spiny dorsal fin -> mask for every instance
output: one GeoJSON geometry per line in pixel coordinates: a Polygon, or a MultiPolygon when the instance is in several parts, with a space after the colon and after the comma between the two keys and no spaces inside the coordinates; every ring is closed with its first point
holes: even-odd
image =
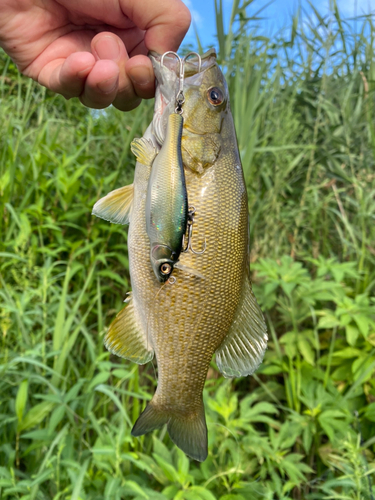
{"type": "Polygon", "coordinates": [[[154,354],[154,350],[147,340],[147,337],[141,325],[136,316],[132,295],[130,294],[126,301],[128,304],[120,311],[112,322],[106,335],[104,341],[105,346],[111,353],[139,364],[145,364],[153,358],[154,354]]]}
{"type": "Polygon", "coordinates": [[[131,150],[136,157],[137,161],[147,166],[151,166],[154,159],[157,154],[157,151],[153,144],[150,140],[143,138],[137,139],[132,140],[131,146],[131,150]]]}
{"type": "Polygon", "coordinates": [[[110,222],[120,224],[129,224],[132,209],[134,193],[133,184],[117,189],[111,192],[104,197],[97,201],[93,208],[92,214],[110,222]]]}
{"type": "Polygon", "coordinates": [[[258,367],[262,361],[267,345],[267,328],[263,316],[251,287],[251,282],[249,276],[245,276],[242,292],[241,299],[236,312],[234,320],[225,338],[216,353],[216,363],[220,371],[226,378],[247,376],[253,373],[258,367]]]}

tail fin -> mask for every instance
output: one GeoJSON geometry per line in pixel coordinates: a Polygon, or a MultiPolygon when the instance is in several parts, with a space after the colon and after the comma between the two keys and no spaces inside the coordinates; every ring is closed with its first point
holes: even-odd
{"type": "Polygon", "coordinates": [[[137,420],[131,432],[132,436],[138,437],[152,431],[160,428],[169,421],[170,417],[170,413],[165,411],[161,410],[154,406],[152,400],[146,407],[137,420]]]}
{"type": "Polygon", "coordinates": [[[187,413],[180,411],[174,411],[170,409],[160,408],[151,401],[142,413],[136,422],[131,432],[132,436],[140,436],[159,428],[167,423],[167,429],[172,440],[186,455],[200,462],[204,461],[207,457],[207,429],[206,425],[203,400],[201,406],[198,410],[191,413],[187,413]]]}

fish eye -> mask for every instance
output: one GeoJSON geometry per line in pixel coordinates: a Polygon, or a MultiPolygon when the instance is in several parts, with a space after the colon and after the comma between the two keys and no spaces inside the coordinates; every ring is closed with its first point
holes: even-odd
{"type": "Polygon", "coordinates": [[[223,93],[218,87],[212,87],[207,91],[207,95],[209,102],[215,106],[219,105],[223,102],[224,98],[223,93]]]}
{"type": "Polygon", "coordinates": [[[162,274],[167,275],[171,273],[172,269],[171,265],[167,263],[163,263],[160,267],[160,270],[162,274]]]}

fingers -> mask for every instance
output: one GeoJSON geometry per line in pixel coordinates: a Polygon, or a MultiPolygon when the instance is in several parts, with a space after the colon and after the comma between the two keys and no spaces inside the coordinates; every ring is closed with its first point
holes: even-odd
{"type": "Polygon", "coordinates": [[[126,62],[125,69],[126,73],[129,77],[133,85],[135,92],[139,97],[147,99],[152,98],[155,92],[155,77],[151,61],[147,56],[142,55],[138,55],[133,57],[126,62]]]}
{"type": "Polygon", "coordinates": [[[83,104],[91,108],[98,109],[104,108],[112,104],[116,97],[118,89],[119,79],[119,69],[117,65],[114,61],[106,60],[101,61],[97,61],[87,77],[85,83],[83,92],[80,96],[80,99],[83,104]]]}
{"type": "Polygon", "coordinates": [[[180,45],[189,28],[191,21],[191,15],[189,10],[181,0],[162,0],[150,2],[149,0],[120,0],[121,9],[135,24],[139,28],[146,31],[145,36],[145,44],[148,50],[152,50],[161,54],[169,50],[176,51],[180,45]]]}
{"type": "Polygon", "coordinates": [[[83,93],[86,79],[89,74],[95,65],[95,57],[91,54],[87,52],[76,52],[67,57],[63,63],[59,72],[55,71],[51,76],[50,84],[50,88],[62,94],[67,98],[78,97],[83,93]]]}
{"type": "Polygon", "coordinates": [[[79,97],[86,106],[97,108],[104,108],[111,104],[123,111],[132,109],[138,105],[142,98],[151,98],[154,94],[155,78],[151,62],[145,55],[149,49],[161,53],[170,50],[177,50],[190,25],[190,12],[181,0],[118,0],[121,10],[119,17],[123,16],[127,24],[125,28],[112,21],[113,32],[101,32],[92,37],[92,28],[74,30],[60,36],[46,47],[24,71],[50,89],[63,95],[67,98],[79,97]],[[130,59],[124,44],[129,48],[130,59]]]}
{"type": "Polygon", "coordinates": [[[96,35],[91,41],[91,52],[73,52],[65,58],[61,57],[45,63],[39,74],[38,81],[43,85],[67,98],[79,97],[82,103],[89,107],[97,109],[104,108],[112,104],[119,109],[125,111],[130,110],[138,106],[142,98],[151,98],[154,94],[154,76],[151,62],[148,57],[140,54],[130,59],[122,40],[115,33],[103,32],[96,35]]]}
{"type": "Polygon", "coordinates": [[[66,58],[60,58],[52,61],[45,65],[40,72],[38,78],[38,82],[55,92],[62,94],[66,98],[79,97],[83,104],[89,107],[100,109],[107,107],[115,100],[118,91],[119,75],[119,66],[112,60],[96,61],[94,55],[88,52],[77,52],[70,55],[66,58]]]}
{"type": "MultiPolygon", "coordinates": [[[[124,43],[117,35],[107,32],[103,32],[95,36],[91,43],[92,51],[97,60],[96,64],[112,62],[117,65],[118,71],[118,77],[115,95],[110,92],[114,99],[110,102],[120,110],[127,111],[132,109],[139,105],[142,95],[138,95],[132,81],[126,71],[126,64],[129,59],[124,43]]],[[[95,88],[99,88],[99,93],[95,98],[104,100],[107,96],[101,96],[103,80],[101,73],[99,72],[92,75],[87,79],[86,86],[91,89],[91,95],[90,100],[85,99],[81,100],[87,105],[91,105],[94,96],[95,88]]],[[[147,86],[152,88],[147,97],[152,97],[152,93],[153,82],[147,86]]]]}

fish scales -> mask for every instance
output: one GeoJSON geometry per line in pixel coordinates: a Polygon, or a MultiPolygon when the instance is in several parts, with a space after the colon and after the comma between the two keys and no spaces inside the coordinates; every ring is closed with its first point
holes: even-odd
{"type": "MultiPolygon", "coordinates": [[[[182,158],[184,166],[189,205],[195,208],[192,240],[195,248],[201,249],[205,240],[206,247],[204,253],[199,255],[191,252],[181,253],[180,260],[185,269],[173,269],[174,282],[158,283],[149,260],[150,242],[146,229],[146,200],[152,160],[137,161],[134,183],[134,197],[128,236],[129,265],[132,287],[131,325],[138,324],[140,334],[143,338],[136,353],[131,349],[119,351],[119,345],[131,343],[126,333],[127,321],[121,312],[111,325],[106,338],[106,345],[113,352],[140,363],[148,362],[155,355],[158,367],[158,383],[155,395],[137,421],[132,431],[132,435],[141,435],[167,424],[171,439],[192,458],[203,461],[207,455],[207,434],[202,397],[203,388],[212,356],[215,352],[218,367],[226,377],[246,375],[253,372],[261,361],[266,347],[267,335],[264,320],[251,289],[249,274],[249,243],[247,194],[236,139],[225,80],[214,60],[214,54],[210,52],[202,57],[202,72],[198,75],[196,68],[185,81],[186,85],[182,142],[182,158]],[[120,343],[118,333],[122,327],[123,331],[120,343]]],[[[163,110],[154,113],[158,121],[149,127],[144,136],[155,149],[160,148],[153,132],[159,127],[158,142],[162,141],[162,124],[173,105],[173,93],[169,96],[170,106],[165,106],[168,95],[162,95],[163,110]]],[[[153,64],[159,84],[159,94],[169,86],[173,88],[173,71],[164,76],[167,69],[159,67],[160,57],[153,57],[153,64]]],[[[155,107],[158,103],[158,92],[155,107]]]]}
{"type": "MultiPolygon", "coordinates": [[[[134,300],[141,310],[148,310],[148,303],[153,305],[148,317],[144,317],[144,325],[154,348],[158,366],[158,386],[154,400],[171,410],[182,406],[192,412],[201,405],[201,395],[207,371],[213,354],[222,341],[232,322],[239,297],[247,259],[248,240],[242,236],[247,233],[247,196],[241,169],[236,168],[241,162],[232,144],[229,155],[225,143],[222,152],[209,173],[205,173],[209,181],[202,198],[202,178],[190,172],[186,177],[188,199],[196,207],[195,232],[201,240],[206,238],[206,250],[203,255],[183,254],[180,261],[198,271],[206,278],[187,277],[181,270],[175,270],[176,283],[162,288],[155,280],[150,266],[145,265],[144,256],[149,250],[150,243],[145,232],[144,206],[136,210],[139,215],[131,223],[128,236],[129,260],[132,278],[134,300]]],[[[234,134],[229,112],[223,120],[223,135],[234,134]]],[[[143,205],[146,199],[142,195],[143,205]]]]}

